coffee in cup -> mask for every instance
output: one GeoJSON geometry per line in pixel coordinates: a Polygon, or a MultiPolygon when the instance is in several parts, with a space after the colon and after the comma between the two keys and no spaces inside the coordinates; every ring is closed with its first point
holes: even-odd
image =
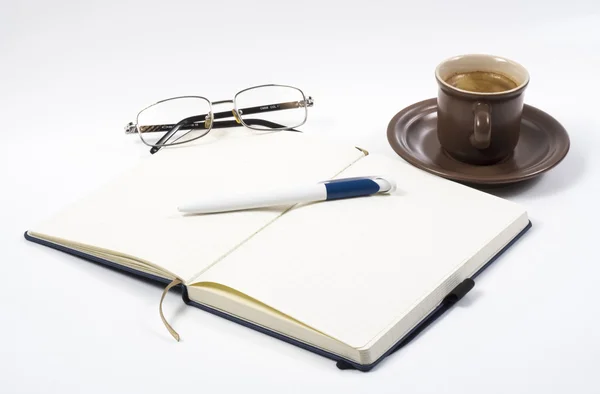
{"type": "Polygon", "coordinates": [[[490,55],[472,54],[453,57],[439,64],[435,72],[438,84],[437,133],[441,145],[450,156],[464,162],[483,165],[496,163],[510,156],[517,144],[519,137],[525,87],[529,84],[529,74],[523,66],[509,59],[490,55]]]}
{"type": "Polygon", "coordinates": [[[519,85],[509,77],[501,74],[487,71],[472,71],[468,72],[461,72],[453,74],[445,80],[447,83],[458,89],[479,93],[491,93],[502,92],[516,88],[519,85]]]}

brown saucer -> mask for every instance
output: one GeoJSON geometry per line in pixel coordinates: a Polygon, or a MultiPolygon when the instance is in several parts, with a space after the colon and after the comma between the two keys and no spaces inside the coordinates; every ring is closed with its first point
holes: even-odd
{"type": "Polygon", "coordinates": [[[474,184],[509,184],[532,178],[556,166],[566,156],[571,142],[566,131],[559,122],[545,112],[525,104],[523,112],[519,142],[512,156],[498,163],[490,165],[472,165],[455,160],[445,153],[438,140],[436,131],[437,121],[437,100],[433,98],[416,103],[402,110],[391,119],[387,133],[389,143],[397,154],[413,165],[428,172],[456,181],[474,184]]]}

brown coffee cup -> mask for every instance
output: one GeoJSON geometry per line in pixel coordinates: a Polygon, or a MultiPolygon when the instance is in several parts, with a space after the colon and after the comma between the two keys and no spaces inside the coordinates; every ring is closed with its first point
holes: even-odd
{"type": "Polygon", "coordinates": [[[453,158],[471,164],[483,165],[496,163],[510,156],[517,144],[519,137],[525,90],[529,82],[529,74],[523,66],[511,60],[497,56],[478,54],[471,54],[458,56],[445,60],[436,67],[435,74],[438,85],[437,114],[437,136],[442,147],[453,158]]]}

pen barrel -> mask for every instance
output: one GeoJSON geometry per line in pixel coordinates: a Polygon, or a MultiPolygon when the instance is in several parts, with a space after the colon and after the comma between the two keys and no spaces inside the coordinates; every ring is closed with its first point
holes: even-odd
{"type": "Polygon", "coordinates": [[[380,184],[376,180],[364,178],[357,179],[352,179],[336,180],[325,183],[327,194],[327,200],[331,200],[356,197],[365,196],[377,193],[381,190],[380,184]]]}
{"type": "Polygon", "coordinates": [[[209,198],[178,207],[179,211],[190,213],[211,213],[263,208],[268,207],[285,206],[308,202],[321,201],[326,200],[327,196],[326,188],[324,184],[311,184],[303,187],[278,188],[274,189],[263,189],[239,193],[231,193],[226,195],[222,195],[217,198],[209,198]]]}
{"type": "Polygon", "coordinates": [[[200,200],[178,207],[179,212],[190,213],[213,213],[272,207],[284,207],[302,203],[315,202],[327,200],[333,200],[371,195],[381,192],[388,192],[395,189],[395,183],[380,177],[375,177],[363,178],[353,178],[337,179],[316,184],[288,186],[289,187],[276,186],[269,188],[260,187],[253,190],[222,192],[215,195],[205,194],[200,200]]]}

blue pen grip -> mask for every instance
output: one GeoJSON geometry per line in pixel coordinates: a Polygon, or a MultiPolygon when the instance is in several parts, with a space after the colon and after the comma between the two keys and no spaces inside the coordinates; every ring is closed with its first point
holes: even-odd
{"type": "Polygon", "coordinates": [[[371,179],[366,179],[356,179],[336,180],[325,183],[327,195],[327,200],[331,200],[354,197],[365,196],[377,193],[380,189],[379,185],[371,179]]]}

